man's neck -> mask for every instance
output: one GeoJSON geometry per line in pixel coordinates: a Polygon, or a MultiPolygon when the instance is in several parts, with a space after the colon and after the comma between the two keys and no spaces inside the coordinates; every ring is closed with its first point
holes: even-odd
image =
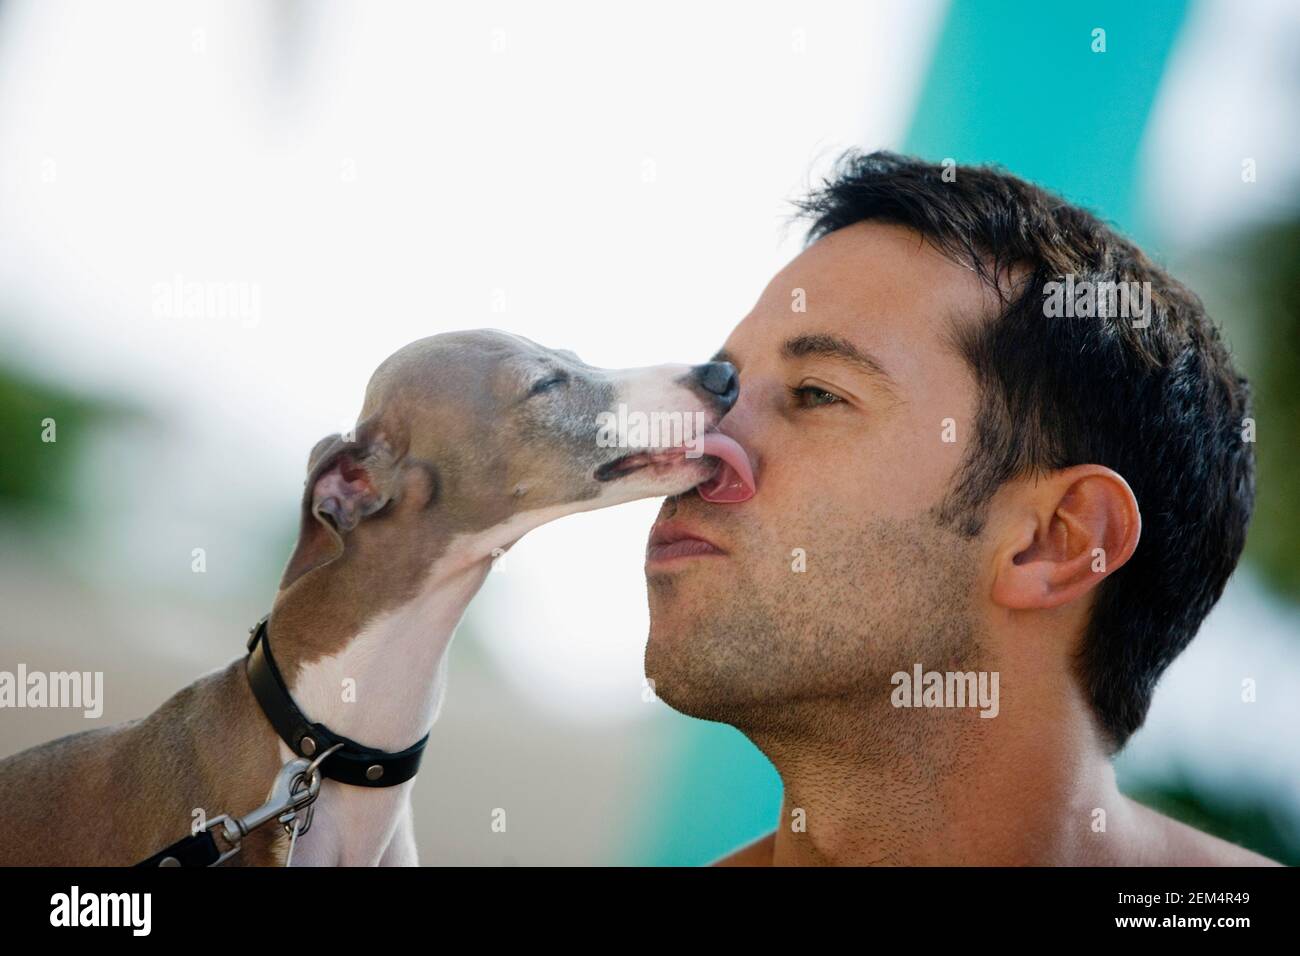
{"type": "Polygon", "coordinates": [[[801,725],[818,728],[816,738],[789,732],[751,736],[774,763],[785,785],[781,818],[771,845],[773,865],[1008,865],[1099,864],[1121,860],[1132,823],[1130,806],[1118,791],[1110,763],[1097,742],[1084,700],[1058,686],[1032,693],[1020,684],[1015,705],[987,721],[971,710],[825,711],[801,725]]]}

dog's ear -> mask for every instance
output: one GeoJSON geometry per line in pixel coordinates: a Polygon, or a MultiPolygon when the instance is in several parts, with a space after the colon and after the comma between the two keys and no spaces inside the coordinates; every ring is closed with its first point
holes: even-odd
{"type": "Polygon", "coordinates": [[[400,456],[390,439],[376,429],[362,427],[354,440],[338,434],[321,439],[310,453],[303,497],[299,539],[279,585],[284,589],[304,574],[331,562],[344,552],[344,535],[355,529],[362,520],[380,510],[396,496],[399,483],[400,456]]]}

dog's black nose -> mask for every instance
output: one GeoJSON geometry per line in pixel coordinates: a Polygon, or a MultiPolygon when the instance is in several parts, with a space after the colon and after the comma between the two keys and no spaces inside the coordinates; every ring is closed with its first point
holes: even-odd
{"type": "Polygon", "coordinates": [[[695,367],[692,371],[692,378],[702,391],[719,406],[721,412],[726,413],[737,400],[739,388],[738,376],[733,365],[728,362],[709,362],[695,367]]]}

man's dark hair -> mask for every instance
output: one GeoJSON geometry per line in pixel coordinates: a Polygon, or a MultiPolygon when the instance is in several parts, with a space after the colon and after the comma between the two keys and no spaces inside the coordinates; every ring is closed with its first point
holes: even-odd
{"type": "Polygon", "coordinates": [[[1001,314],[953,336],[973,371],[980,391],[976,436],[939,516],[972,538],[981,532],[991,496],[1007,479],[1088,463],[1102,464],[1126,478],[1143,515],[1140,543],[1130,561],[1100,584],[1077,670],[1113,750],[1120,749],[1145,718],[1158,677],[1189,642],[1220,595],[1242,551],[1254,500],[1254,457],[1244,433],[1250,393],[1198,298],[1095,216],[996,168],[938,165],[886,152],[848,153],[839,159],[831,176],[798,206],[811,221],[808,242],[864,220],[910,227],[950,258],[974,269],[1000,296],[1001,314]],[[1150,283],[1149,327],[1126,317],[1047,317],[1046,285],[1072,274],[1074,282],[1150,283]]]}

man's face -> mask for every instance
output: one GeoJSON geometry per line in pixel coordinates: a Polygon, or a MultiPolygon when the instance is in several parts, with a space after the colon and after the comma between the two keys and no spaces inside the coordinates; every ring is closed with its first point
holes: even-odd
{"type": "Polygon", "coordinates": [[[740,370],[740,398],[721,426],[750,452],[759,492],[743,504],[710,504],[693,492],[666,500],[652,535],[646,563],[651,619],[645,669],[659,697],[683,713],[738,724],[780,723],[802,705],[830,699],[888,700],[890,675],[919,663],[940,671],[975,657],[979,544],[938,525],[934,515],[968,446],[977,396],[972,372],[946,339],[952,323],[978,322],[991,303],[976,275],[944,258],[909,230],[866,222],[833,233],[807,249],[773,279],[750,314],[734,329],[720,355],[740,370]],[[694,536],[715,546],[666,543],[682,536],[694,536]]]}

